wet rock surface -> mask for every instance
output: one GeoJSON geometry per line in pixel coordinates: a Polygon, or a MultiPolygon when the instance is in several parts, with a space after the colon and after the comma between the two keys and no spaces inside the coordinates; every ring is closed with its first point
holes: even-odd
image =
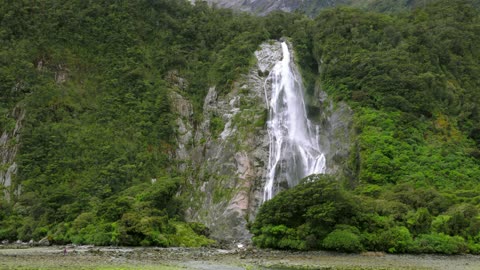
{"type": "Polygon", "coordinates": [[[266,75],[282,56],[279,42],[263,43],[256,54],[258,60],[256,65],[246,74],[236,82],[232,90],[228,93],[221,93],[214,87],[210,88],[203,104],[202,121],[195,124],[189,121],[183,112],[181,98],[177,97],[175,102],[178,113],[182,116],[177,124],[179,132],[178,140],[177,158],[182,162],[181,169],[188,175],[190,187],[186,188],[190,200],[187,215],[188,220],[204,223],[211,230],[211,237],[233,247],[240,243],[246,243],[250,241],[251,235],[246,228],[248,221],[252,221],[263,198],[263,185],[267,169],[269,145],[266,127],[267,110],[265,96],[266,75]]]}
{"type": "MultiPolygon", "coordinates": [[[[189,200],[186,216],[189,221],[201,222],[210,228],[211,237],[231,247],[235,247],[237,243],[250,243],[251,235],[247,229],[248,222],[253,221],[263,198],[269,160],[269,138],[267,129],[268,111],[267,105],[272,93],[272,81],[269,76],[277,62],[283,59],[281,42],[277,41],[264,42],[255,53],[257,61],[250,71],[238,80],[230,92],[224,94],[214,87],[210,88],[203,102],[202,117],[193,119],[194,112],[191,103],[179,93],[172,94],[171,99],[177,114],[177,140],[176,159],[180,170],[184,172],[188,180],[182,194],[189,200]]],[[[315,123],[320,128],[319,139],[321,148],[326,158],[327,174],[344,173],[350,155],[352,127],[351,123],[352,113],[346,104],[334,104],[318,86],[315,93],[308,97],[312,109],[316,115],[315,123]]]]}

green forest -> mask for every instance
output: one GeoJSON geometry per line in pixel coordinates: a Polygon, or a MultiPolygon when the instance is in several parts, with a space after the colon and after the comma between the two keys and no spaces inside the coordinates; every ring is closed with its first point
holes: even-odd
{"type": "Polygon", "coordinates": [[[172,157],[175,147],[175,115],[171,107],[170,92],[177,91],[188,97],[197,105],[201,104],[209,86],[214,84],[227,90],[236,76],[248,69],[253,53],[261,41],[269,38],[256,17],[246,15],[233,15],[232,11],[211,9],[205,4],[190,5],[187,1],[54,1],[5,1],[0,5],[1,29],[0,107],[2,112],[1,132],[15,129],[15,121],[9,112],[13,107],[25,110],[27,115],[21,137],[21,146],[18,156],[19,170],[15,183],[21,184],[22,194],[9,202],[3,198],[0,204],[0,239],[19,240],[39,239],[48,236],[52,243],[90,243],[98,245],[112,245],[198,246],[212,243],[203,225],[183,222],[183,201],[176,196],[182,182],[172,157]],[[189,81],[189,86],[181,90],[170,78],[177,72],[189,81]],[[61,73],[65,79],[59,80],[61,73]]]}
{"type": "Polygon", "coordinates": [[[347,175],[316,175],[308,177],[298,186],[280,193],[261,207],[256,218],[249,226],[255,245],[262,248],[305,250],[318,249],[352,252],[371,250],[395,253],[480,253],[480,37],[480,11],[476,2],[465,0],[439,0],[392,11],[381,8],[341,7],[322,10],[313,18],[301,12],[289,13],[275,12],[263,17],[212,8],[202,1],[194,5],[182,0],[101,0],[0,1],[0,133],[11,134],[16,127],[15,112],[22,111],[26,114],[18,144],[18,172],[11,185],[0,193],[0,239],[30,241],[45,238],[56,244],[75,243],[80,244],[146,246],[215,246],[205,225],[185,221],[184,214],[189,202],[182,195],[186,177],[177,167],[174,156],[176,145],[176,113],[172,107],[171,92],[181,93],[193,103],[195,124],[201,121],[203,101],[210,86],[215,85],[221,94],[229,93],[237,79],[255,64],[254,52],[263,41],[285,38],[292,43],[308,92],[319,86],[336,102],[346,102],[354,112],[354,135],[350,158],[344,165],[347,175]],[[179,85],[178,77],[189,83],[179,85]]]}

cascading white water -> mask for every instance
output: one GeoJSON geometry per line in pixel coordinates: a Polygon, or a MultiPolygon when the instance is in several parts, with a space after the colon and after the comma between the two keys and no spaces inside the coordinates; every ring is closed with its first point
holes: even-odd
{"type": "Polygon", "coordinates": [[[278,190],[280,183],[287,182],[289,188],[297,184],[300,179],[312,174],[325,173],[326,168],[325,157],[320,148],[319,143],[319,127],[313,124],[307,117],[303,94],[303,86],[301,78],[295,66],[291,61],[291,57],[290,52],[286,43],[282,41],[281,48],[282,46],[283,59],[277,62],[267,80],[271,80],[272,90],[269,103],[266,87],[265,93],[268,104],[269,112],[268,130],[270,143],[269,150],[269,158],[267,179],[264,190],[264,201],[271,199],[278,190]]]}

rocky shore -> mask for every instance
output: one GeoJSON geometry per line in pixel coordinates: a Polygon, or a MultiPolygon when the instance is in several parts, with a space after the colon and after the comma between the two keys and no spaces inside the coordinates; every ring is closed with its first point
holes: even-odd
{"type": "Polygon", "coordinates": [[[149,248],[74,246],[29,247],[25,245],[10,244],[8,245],[0,245],[0,269],[141,269],[163,269],[167,270],[186,269],[216,270],[265,269],[279,270],[284,269],[422,269],[480,269],[480,256],[467,255],[453,256],[431,255],[392,255],[381,253],[346,254],[320,251],[310,252],[299,252],[247,249],[233,249],[229,250],[205,248],[149,248]]]}

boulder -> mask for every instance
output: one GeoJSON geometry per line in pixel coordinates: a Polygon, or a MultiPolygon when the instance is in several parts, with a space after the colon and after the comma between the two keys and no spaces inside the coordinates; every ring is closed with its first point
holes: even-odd
{"type": "Polygon", "coordinates": [[[50,240],[49,242],[48,237],[45,237],[43,238],[37,243],[41,246],[47,246],[51,245],[50,240]]]}

